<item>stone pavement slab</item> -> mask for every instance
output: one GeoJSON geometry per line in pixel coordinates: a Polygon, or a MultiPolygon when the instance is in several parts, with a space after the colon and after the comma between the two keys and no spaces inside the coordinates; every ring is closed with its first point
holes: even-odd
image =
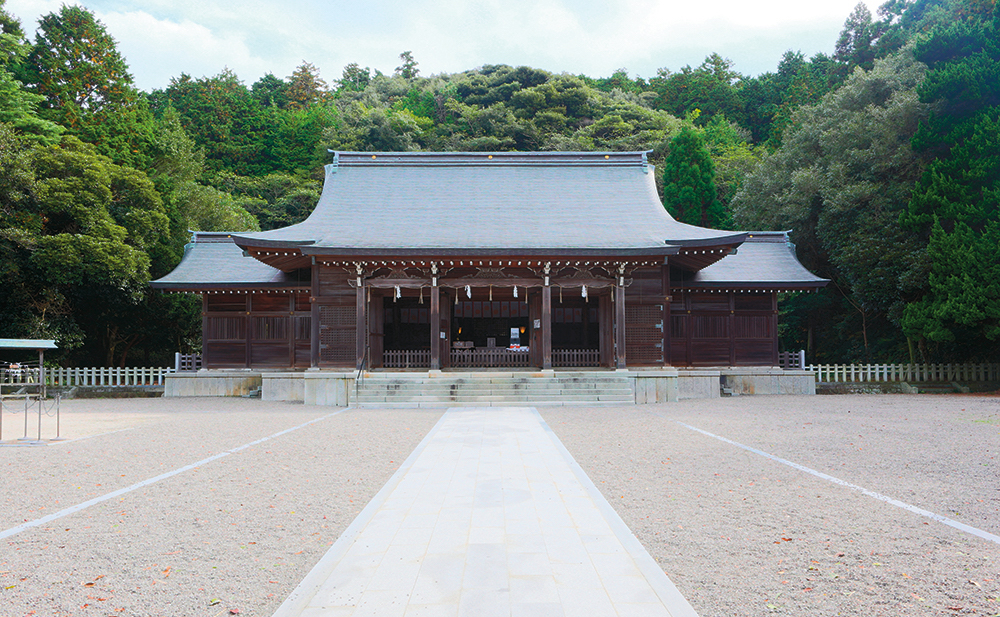
{"type": "Polygon", "coordinates": [[[276,612],[274,617],[400,616],[624,616],[697,617],[693,609],[656,564],[533,408],[454,408],[448,411],[388,482],[276,612]]]}

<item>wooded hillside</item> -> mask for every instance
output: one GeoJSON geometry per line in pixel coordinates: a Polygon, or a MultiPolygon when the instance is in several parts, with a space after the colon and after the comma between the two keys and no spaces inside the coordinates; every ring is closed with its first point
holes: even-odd
{"type": "Polygon", "coordinates": [[[392,75],[350,63],[336,80],[324,81],[319,68],[305,61],[289,76],[238,76],[227,70],[211,77],[176,76],[160,90],[139,92],[111,33],[85,8],[69,5],[41,18],[39,30],[31,39],[0,0],[0,309],[0,337],[57,338],[61,351],[52,357],[66,364],[129,365],[168,364],[173,353],[199,347],[199,305],[193,297],[152,293],[147,284],[177,265],[191,230],[253,230],[279,227],[302,220],[317,202],[329,149],[372,151],[650,150],[665,206],[677,220],[716,228],[790,230],[803,264],[833,282],[821,293],[784,298],[782,342],[787,349],[804,349],[814,362],[1000,361],[1000,11],[994,0],[888,0],[873,17],[862,3],[848,16],[832,55],[786,52],[773,72],[751,77],[734,72],[732,61],[712,53],[698,67],[663,68],[650,77],[633,77],[624,68],[605,78],[494,64],[453,74],[423,75],[414,55],[404,50],[392,75]]]}

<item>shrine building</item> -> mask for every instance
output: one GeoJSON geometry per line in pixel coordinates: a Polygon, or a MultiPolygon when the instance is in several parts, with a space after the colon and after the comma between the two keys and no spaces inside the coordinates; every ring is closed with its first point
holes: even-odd
{"type": "Polygon", "coordinates": [[[733,232],[696,227],[675,221],[661,204],[646,152],[418,153],[337,152],[327,167],[324,188],[316,208],[305,222],[257,233],[196,232],[176,270],[151,284],[161,290],[197,293],[202,296],[202,359],[205,369],[340,370],[576,369],[658,367],[774,367],[778,365],[778,294],[793,291],[814,291],[828,282],[803,269],[785,232],[733,232]]]}

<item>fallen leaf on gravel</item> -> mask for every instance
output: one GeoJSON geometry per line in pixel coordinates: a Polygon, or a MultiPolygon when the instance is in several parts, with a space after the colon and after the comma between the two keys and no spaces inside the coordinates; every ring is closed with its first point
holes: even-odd
{"type": "Polygon", "coordinates": [[[233,608],[235,609],[230,609],[229,612],[231,615],[235,615],[240,613],[239,609],[237,609],[233,608]]]}
{"type": "Polygon", "coordinates": [[[88,582],[83,584],[83,586],[88,587],[94,587],[96,583],[92,582],[88,582]]]}
{"type": "Polygon", "coordinates": [[[969,583],[981,588],[981,585],[977,582],[973,580],[969,580],[969,583]]]}
{"type": "Polygon", "coordinates": [[[171,567],[167,567],[163,572],[164,578],[165,578],[169,577],[170,573],[171,567]]]}
{"type": "Polygon", "coordinates": [[[214,606],[220,603],[221,601],[218,599],[213,598],[213,599],[210,600],[208,605],[210,606],[214,606]]]}

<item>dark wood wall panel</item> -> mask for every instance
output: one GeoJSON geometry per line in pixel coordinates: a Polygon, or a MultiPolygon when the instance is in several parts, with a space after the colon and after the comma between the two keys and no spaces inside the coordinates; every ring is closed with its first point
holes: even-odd
{"type": "Polygon", "coordinates": [[[246,344],[243,340],[236,342],[214,341],[209,341],[205,343],[205,348],[207,355],[211,360],[210,368],[242,368],[246,366],[246,344]]]}
{"type": "Polygon", "coordinates": [[[638,269],[631,274],[632,283],[626,288],[626,307],[629,303],[648,304],[663,304],[664,298],[662,283],[662,274],[660,268],[653,269],[638,269]]]}
{"type": "Polygon", "coordinates": [[[772,319],[771,315],[742,315],[737,313],[734,318],[734,337],[737,339],[767,339],[769,343],[773,334],[771,330],[772,319]]]}
{"type": "Polygon", "coordinates": [[[773,293],[684,293],[674,290],[670,311],[671,363],[678,366],[770,366],[776,362],[775,353],[776,322],[773,293]]]}
{"type": "Polygon", "coordinates": [[[356,293],[354,288],[349,285],[348,280],[354,278],[341,268],[319,267],[318,275],[319,283],[319,295],[325,298],[347,298],[354,299],[356,293]]]}
{"type": "Polygon", "coordinates": [[[761,365],[768,366],[772,364],[772,354],[773,342],[769,339],[765,340],[741,340],[736,342],[736,365],[761,365]]]}
{"type": "Polygon", "coordinates": [[[264,342],[254,341],[251,345],[251,366],[260,368],[264,367],[275,368],[285,368],[291,366],[290,350],[287,341],[269,342],[264,342]]]}
{"type": "Polygon", "coordinates": [[[730,342],[727,340],[698,340],[696,339],[691,341],[691,364],[694,366],[726,366],[730,365],[730,342]]]}

